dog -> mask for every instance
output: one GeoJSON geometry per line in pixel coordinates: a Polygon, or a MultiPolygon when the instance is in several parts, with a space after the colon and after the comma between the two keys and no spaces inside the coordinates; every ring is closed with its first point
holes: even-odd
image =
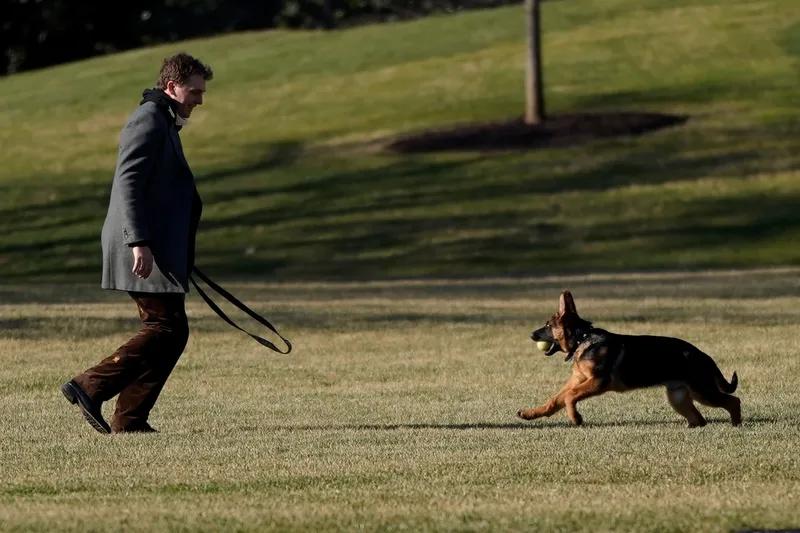
{"type": "Polygon", "coordinates": [[[706,421],[693,402],[724,409],[729,413],[733,426],[741,425],[741,400],[731,394],[737,389],[738,379],[736,372],[728,383],[712,358],[688,342],[671,337],[619,335],[596,327],[579,316],[571,292],[565,291],[560,295],[558,312],[542,327],[532,332],[532,341],[552,343],[545,355],[550,356],[559,351],[566,353],[566,361],[572,360],[572,374],[562,389],[541,406],[519,410],[517,414],[521,419],[530,420],[553,415],[564,407],[572,424],[581,425],[584,420],[575,407],[578,402],[611,391],[621,392],[655,386],[665,386],[668,400],[673,409],[687,419],[689,428],[707,425],[706,421]]]}

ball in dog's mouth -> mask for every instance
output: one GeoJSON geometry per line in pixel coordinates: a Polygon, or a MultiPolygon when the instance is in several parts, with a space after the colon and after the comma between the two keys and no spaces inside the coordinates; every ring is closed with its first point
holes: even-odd
{"type": "Polygon", "coordinates": [[[536,345],[539,350],[545,353],[547,353],[551,348],[553,344],[553,343],[548,341],[540,340],[541,341],[536,341],[536,345]]]}

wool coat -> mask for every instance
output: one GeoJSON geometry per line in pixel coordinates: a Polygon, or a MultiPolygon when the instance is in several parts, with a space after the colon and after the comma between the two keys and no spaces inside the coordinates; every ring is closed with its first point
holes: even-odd
{"type": "Polygon", "coordinates": [[[112,184],[109,206],[101,237],[103,261],[102,288],[106,289],[152,293],[188,293],[188,277],[194,264],[195,239],[202,209],[202,203],[195,186],[194,177],[184,156],[174,113],[170,106],[151,101],[144,101],[131,115],[121,132],[116,169],[112,184]],[[149,245],[154,257],[152,274],[145,280],[132,274],[133,258],[131,246],[136,243],[149,245]]]}

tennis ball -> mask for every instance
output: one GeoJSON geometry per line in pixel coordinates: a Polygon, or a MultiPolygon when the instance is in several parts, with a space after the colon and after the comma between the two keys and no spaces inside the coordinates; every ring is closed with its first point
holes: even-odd
{"type": "Polygon", "coordinates": [[[552,346],[553,343],[552,343],[548,341],[538,341],[537,340],[536,345],[539,350],[543,352],[547,352],[552,346]]]}

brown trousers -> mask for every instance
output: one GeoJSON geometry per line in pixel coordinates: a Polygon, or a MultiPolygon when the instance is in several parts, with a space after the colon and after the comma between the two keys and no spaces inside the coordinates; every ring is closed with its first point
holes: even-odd
{"type": "Polygon", "coordinates": [[[181,293],[150,293],[128,292],[138,306],[142,327],[139,332],[110,356],[74,379],[94,401],[104,402],[119,394],[111,426],[113,431],[133,430],[146,424],[149,414],[170,374],[184,349],[189,335],[188,322],[185,311],[185,295],[181,293]]]}

